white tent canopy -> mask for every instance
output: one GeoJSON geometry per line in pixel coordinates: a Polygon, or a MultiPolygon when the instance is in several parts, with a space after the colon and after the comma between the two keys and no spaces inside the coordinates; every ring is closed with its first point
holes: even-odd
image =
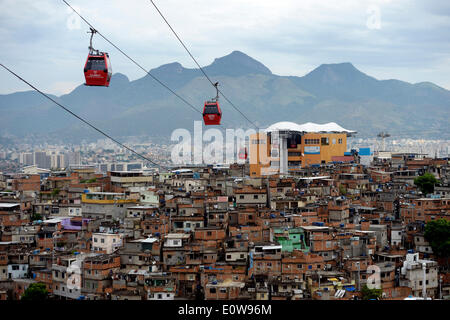
{"type": "Polygon", "coordinates": [[[334,122],[323,124],[318,124],[310,122],[303,124],[297,124],[292,122],[285,121],[281,122],[278,122],[268,127],[264,132],[283,131],[308,132],[337,132],[356,133],[356,131],[346,129],[340,126],[334,122]]]}

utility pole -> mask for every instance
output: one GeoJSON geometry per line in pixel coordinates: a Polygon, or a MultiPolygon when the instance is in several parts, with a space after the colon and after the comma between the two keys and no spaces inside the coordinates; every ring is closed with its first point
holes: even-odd
{"type": "Polygon", "coordinates": [[[358,270],[358,293],[360,290],[360,263],[359,261],[357,262],[356,263],[358,270]]]}
{"type": "Polygon", "coordinates": [[[426,300],[426,263],[424,263],[426,262],[422,263],[423,269],[423,278],[422,295],[424,300],[426,300]]]}
{"type": "Polygon", "coordinates": [[[318,288],[320,291],[320,281],[321,277],[320,274],[320,270],[318,270],[318,282],[319,288],[318,288]]]}
{"type": "Polygon", "coordinates": [[[385,148],[385,138],[390,137],[390,134],[386,132],[382,132],[378,134],[377,137],[381,138],[382,142],[382,150],[380,151],[386,151],[385,148]]]}

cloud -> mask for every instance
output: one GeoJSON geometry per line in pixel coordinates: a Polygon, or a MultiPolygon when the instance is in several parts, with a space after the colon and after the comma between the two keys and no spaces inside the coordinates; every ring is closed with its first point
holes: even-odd
{"type": "MultiPolygon", "coordinates": [[[[323,63],[350,61],[365,72],[378,78],[396,78],[410,82],[431,81],[450,89],[450,81],[446,75],[449,71],[450,33],[450,8],[447,1],[371,0],[367,1],[351,0],[336,1],[296,0],[273,1],[263,0],[234,0],[220,1],[193,0],[189,1],[171,0],[155,0],[155,2],[201,64],[208,65],[216,58],[237,50],[243,51],[263,63],[276,74],[287,75],[303,75],[323,63]],[[373,18],[374,11],[378,18],[373,18]]],[[[33,2],[22,0],[2,0],[0,15],[0,39],[2,43],[1,61],[46,91],[53,93],[65,92],[73,84],[81,84],[84,80],[82,71],[89,43],[88,26],[76,18],[62,1],[44,0],[33,2]]],[[[147,69],[152,69],[162,64],[177,61],[189,68],[196,67],[148,0],[110,1],[71,0],[71,4],[102,33],[147,69]]],[[[113,71],[125,74],[132,80],[142,77],[144,73],[96,34],[94,38],[94,47],[110,53],[113,71]]],[[[23,90],[24,86],[4,72],[0,72],[0,93],[23,90]]]]}

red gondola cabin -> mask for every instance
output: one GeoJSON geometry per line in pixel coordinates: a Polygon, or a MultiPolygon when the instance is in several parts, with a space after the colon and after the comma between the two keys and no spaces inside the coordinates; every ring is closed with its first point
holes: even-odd
{"type": "Polygon", "coordinates": [[[248,148],[240,148],[239,153],[239,159],[244,160],[246,160],[248,156],[247,149],[248,148]]]}
{"type": "Polygon", "coordinates": [[[219,102],[218,101],[214,102],[208,101],[209,102],[205,102],[203,112],[203,117],[205,125],[220,125],[221,118],[222,114],[221,110],[219,106],[219,102]]]}
{"type": "Polygon", "coordinates": [[[111,65],[108,54],[100,52],[99,54],[89,54],[85,64],[84,71],[85,78],[86,82],[85,84],[89,86],[104,86],[108,87],[109,85],[112,73],[111,65]]]}

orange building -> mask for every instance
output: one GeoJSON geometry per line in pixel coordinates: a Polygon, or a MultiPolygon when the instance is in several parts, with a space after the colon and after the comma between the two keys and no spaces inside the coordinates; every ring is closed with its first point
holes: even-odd
{"type": "Polygon", "coordinates": [[[347,148],[347,137],[356,132],[345,129],[334,123],[330,123],[322,125],[311,123],[300,125],[290,122],[279,122],[272,125],[263,132],[250,135],[250,174],[253,178],[265,175],[283,173],[285,174],[313,164],[323,164],[332,162],[334,157],[343,157],[347,148]]]}

